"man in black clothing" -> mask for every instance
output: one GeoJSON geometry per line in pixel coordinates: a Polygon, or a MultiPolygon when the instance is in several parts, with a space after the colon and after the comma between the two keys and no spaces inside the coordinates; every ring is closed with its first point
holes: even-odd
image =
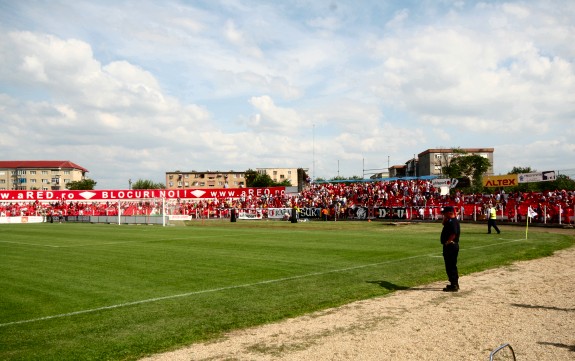
{"type": "Polygon", "coordinates": [[[459,249],[460,225],[455,215],[454,207],[447,206],[442,209],[443,219],[443,228],[441,234],[440,240],[443,247],[443,255],[446,271],[450,284],[445,287],[442,291],[449,292],[457,292],[459,289],[458,276],[457,261],[459,249]]]}

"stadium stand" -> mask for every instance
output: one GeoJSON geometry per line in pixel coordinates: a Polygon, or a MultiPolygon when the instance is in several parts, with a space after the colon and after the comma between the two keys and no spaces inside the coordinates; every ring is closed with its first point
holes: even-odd
{"type": "MultiPolygon", "coordinates": [[[[503,190],[492,194],[464,194],[456,190],[452,195],[442,195],[439,189],[434,187],[430,180],[396,180],[386,181],[347,183],[329,183],[313,184],[297,194],[285,194],[281,196],[249,196],[238,198],[199,200],[184,199],[171,201],[168,208],[169,214],[184,215],[191,215],[195,218],[230,218],[231,209],[261,209],[265,219],[269,208],[316,208],[327,211],[327,219],[345,219],[349,208],[358,207],[377,207],[402,208],[406,210],[405,219],[439,219],[440,208],[448,205],[456,207],[462,217],[475,220],[484,220],[485,209],[492,203],[498,210],[498,218],[512,222],[524,221],[530,208],[535,212],[534,222],[572,224],[575,208],[575,191],[558,190],[543,192],[517,192],[506,194],[503,190]]],[[[157,199],[137,201],[121,201],[119,210],[119,202],[56,202],[52,203],[34,202],[0,202],[0,216],[36,216],[57,217],[65,219],[69,216],[115,216],[120,212],[122,216],[162,215],[162,201],[157,199]]]]}

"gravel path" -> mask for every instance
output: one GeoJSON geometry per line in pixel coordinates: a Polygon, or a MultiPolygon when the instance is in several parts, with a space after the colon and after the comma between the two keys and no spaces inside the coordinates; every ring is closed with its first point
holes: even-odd
{"type": "Polygon", "coordinates": [[[462,289],[459,293],[447,293],[440,291],[446,283],[440,282],[394,293],[389,296],[354,303],[277,323],[231,332],[220,340],[198,344],[172,352],[148,357],[145,361],[213,360],[411,360],[489,360],[490,352],[502,343],[509,343],[514,349],[518,360],[575,360],[575,246],[546,258],[516,263],[510,266],[460,277],[462,289]]]}

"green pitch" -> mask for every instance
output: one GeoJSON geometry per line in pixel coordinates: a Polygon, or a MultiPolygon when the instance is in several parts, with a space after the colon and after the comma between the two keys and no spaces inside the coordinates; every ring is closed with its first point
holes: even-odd
{"type": "MultiPolygon", "coordinates": [[[[0,360],[129,360],[220,336],[226,331],[266,323],[364,299],[382,296],[394,291],[446,279],[439,241],[440,223],[396,226],[378,222],[310,222],[294,224],[288,222],[254,221],[236,222],[210,221],[191,223],[184,227],[71,224],[44,224],[0,225],[0,360]]],[[[463,224],[459,268],[462,275],[522,260],[550,255],[556,250],[573,246],[575,236],[556,234],[530,227],[527,241],[524,227],[502,227],[502,235],[486,235],[486,225],[463,224]]]]}

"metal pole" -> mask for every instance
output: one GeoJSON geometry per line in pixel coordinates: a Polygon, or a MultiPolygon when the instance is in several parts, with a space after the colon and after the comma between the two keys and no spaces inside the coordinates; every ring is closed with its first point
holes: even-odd
{"type": "Polygon", "coordinates": [[[491,352],[489,361],[493,361],[495,359],[495,355],[502,350],[506,348],[509,348],[513,360],[515,361],[516,359],[516,357],[513,349],[510,344],[507,343],[500,346],[491,352]]]}
{"type": "Polygon", "coordinates": [[[312,127],[313,127],[312,132],[312,180],[315,180],[315,124],[313,124],[312,127]]]}

